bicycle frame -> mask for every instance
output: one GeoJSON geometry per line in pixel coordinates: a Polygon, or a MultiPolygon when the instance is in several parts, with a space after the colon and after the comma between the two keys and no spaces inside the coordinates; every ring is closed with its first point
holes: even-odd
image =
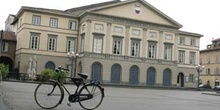
{"type": "MultiPolygon", "coordinates": [[[[85,86],[86,84],[83,80],[83,78],[77,78],[65,77],[61,77],[67,79],[69,79],[67,78],[71,79],[76,86],[77,87],[74,94],[71,94],[67,88],[65,86],[60,79],[61,78],[59,75],[58,80],[59,81],[53,80],[50,79],[49,82],[53,82],[56,83],[52,86],[54,86],[52,90],[48,95],[51,95],[55,89],[57,84],[58,85],[61,87],[61,93],[63,94],[60,102],[59,103],[61,104],[64,98],[64,91],[65,91],[67,92],[69,97],[72,95],[78,96],[79,95],[78,92],[81,84],[84,84],[81,86],[85,86]]],[[[70,100],[69,98],[70,103],[71,102],[76,102],[80,100],[80,101],[87,100],[93,98],[93,97],[88,89],[86,87],[86,89],[88,92],[88,94],[83,94],[79,96],[86,96],[88,97],[83,97],[77,100],[71,101],[70,100]]],[[[88,84],[93,83],[95,82],[91,82],[88,84]]]]}

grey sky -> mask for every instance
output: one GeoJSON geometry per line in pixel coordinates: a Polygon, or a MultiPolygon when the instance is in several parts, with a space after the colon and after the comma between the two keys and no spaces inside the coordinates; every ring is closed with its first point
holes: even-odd
{"type": "MultiPolygon", "coordinates": [[[[201,38],[200,43],[200,49],[205,49],[207,44],[210,44],[213,37],[215,39],[220,37],[220,18],[219,14],[220,6],[219,7],[220,1],[218,0],[144,0],[149,3],[170,17],[179,23],[183,25],[184,26],[180,30],[197,33],[204,35],[205,36],[201,38]]],[[[5,23],[5,21],[9,14],[14,14],[16,15],[19,10],[22,6],[28,6],[46,8],[64,10],[71,8],[87,5],[101,2],[110,1],[108,0],[3,0],[5,1],[1,3],[0,12],[1,15],[0,20],[0,30],[4,29],[5,23]]]]}

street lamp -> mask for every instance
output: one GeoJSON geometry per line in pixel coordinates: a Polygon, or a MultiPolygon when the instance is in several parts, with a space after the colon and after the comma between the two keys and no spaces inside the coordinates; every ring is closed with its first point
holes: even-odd
{"type": "Polygon", "coordinates": [[[75,64],[74,73],[74,77],[76,77],[76,70],[77,58],[79,55],[79,54],[72,51],[73,52],[69,52],[67,53],[70,58],[71,62],[71,78],[73,74],[73,64],[74,62],[73,63],[75,57],[75,64]]]}
{"type": "Polygon", "coordinates": [[[198,64],[196,67],[198,74],[197,87],[198,91],[199,89],[200,77],[200,75],[204,68],[205,67],[198,64]]]}

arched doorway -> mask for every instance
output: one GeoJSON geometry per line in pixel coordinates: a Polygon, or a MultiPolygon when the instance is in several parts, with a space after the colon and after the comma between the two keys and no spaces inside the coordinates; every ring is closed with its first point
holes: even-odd
{"type": "Polygon", "coordinates": [[[55,70],[56,66],[54,65],[56,64],[51,61],[50,61],[46,63],[45,68],[48,69],[55,70]]]}
{"type": "Polygon", "coordinates": [[[111,71],[111,83],[114,83],[119,84],[121,79],[121,66],[118,64],[114,64],[113,66],[112,64],[111,71]]]}
{"type": "Polygon", "coordinates": [[[179,73],[177,77],[177,85],[178,83],[180,87],[184,87],[184,74],[183,73],[179,73]]]}
{"type": "Polygon", "coordinates": [[[171,86],[171,79],[172,75],[171,77],[172,73],[171,75],[171,70],[169,69],[165,69],[163,73],[163,86],[171,86]]]}
{"type": "Polygon", "coordinates": [[[139,71],[138,73],[139,70],[137,66],[132,66],[130,69],[129,82],[129,84],[133,84],[134,85],[138,84],[139,80],[138,82],[139,71]]]}
{"type": "Polygon", "coordinates": [[[96,81],[100,81],[101,83],[101,79],[102,67],[101,63],[95,62],[97,63],[93,63],[92,66],[92,70],[91,79],[96,81]]]}
{"type": "Polygon", "coordinates": [[[8,57],[4,56],[1,56],[0,59],[0,63],[5,63],[3,64],[8,65],[10,73],[14,68],[14,64],[13,66],[14,63],[12,59],[8,57]]]}
{"type": "Polygon", "coordinates": [[[146,77],[147,76],[146,80],[148,81],[146,81],[147,85],[152,86],[154,86],[156,82],[156,71],[154,67],[149,67],[151,68],[148,68],[146,77]]]}

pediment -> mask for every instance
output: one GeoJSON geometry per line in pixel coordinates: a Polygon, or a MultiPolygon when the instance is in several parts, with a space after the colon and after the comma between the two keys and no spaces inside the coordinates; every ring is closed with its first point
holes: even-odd
{"type": "Polygon", "coordinates": [[[90,12],[106,15],[111,16],[123,18],[132,19],[147,22],[158,24],[171,26],[181,28],[182,26],[182,25],[178,23],[174,20],[169,17],[154,7],[148,3],[144,1],[140,0],[134,0],[132,1],[125,1],[114,5],[106,6],[108,7],[103,7],[91,10],[90,12]]]}

